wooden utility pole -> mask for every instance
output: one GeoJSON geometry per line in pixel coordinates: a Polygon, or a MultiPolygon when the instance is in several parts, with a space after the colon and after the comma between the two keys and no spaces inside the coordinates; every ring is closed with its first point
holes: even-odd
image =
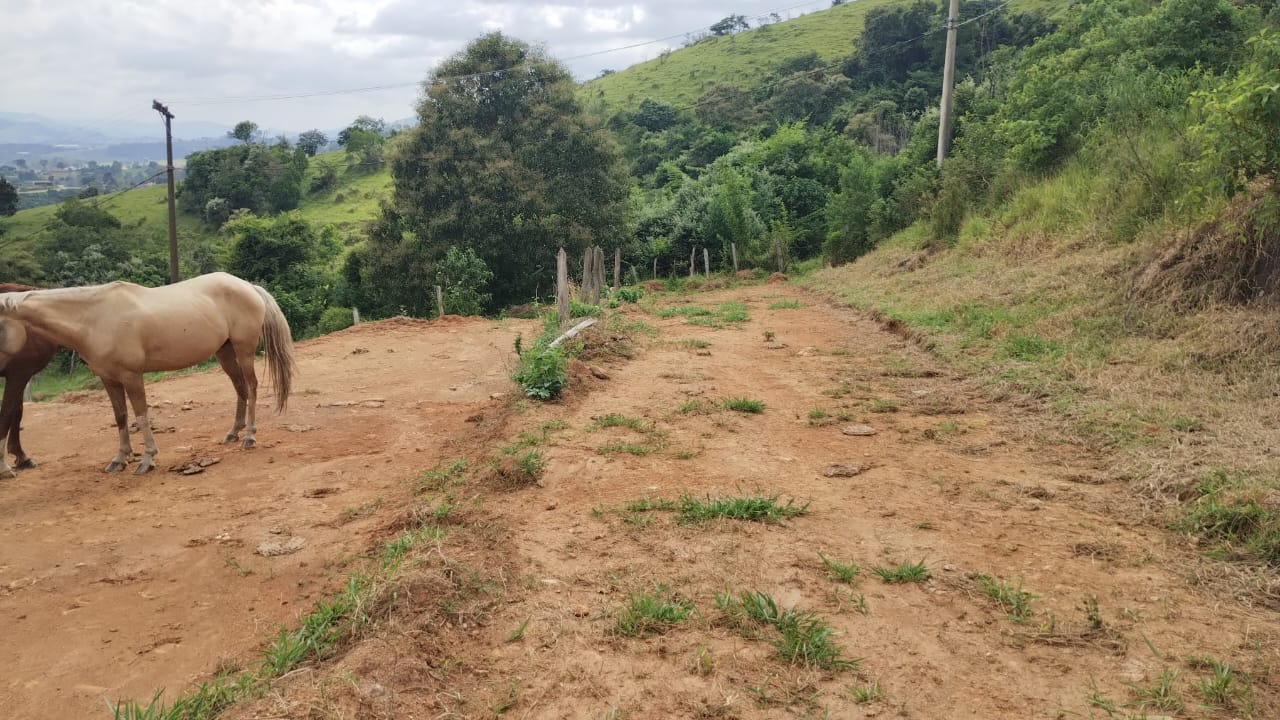
{"type": "Polygon", "coordinates": [[[166,137],[168,200],[168,227],[170,284],[179,282],[176,219],[175,190],[175,172],[173,156],[171,122],[174,116],[165,105],[161,104],[158,100],[153,100],[153,109],[159,112],[164,118],[166,137]]]}
{"type": "Polygon", "coordinates": [[[950,0],[945,53],[944,75],[940,113],[940,120],[937,150],[937,163],[940,168],[947,155],[949,148],[951,132],[955,57],[959,0],[950,0]]]}

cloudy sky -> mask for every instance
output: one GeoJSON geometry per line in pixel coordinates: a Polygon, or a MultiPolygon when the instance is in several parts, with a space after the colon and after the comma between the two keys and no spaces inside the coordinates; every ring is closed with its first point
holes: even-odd
{"type": "Polygon", "coordinates": [[[248,118],[273,132],[342,127],[361,112],[393,120],[411,117],[418,84],[436,64],[482,33],[498,30],[530,43],[541,43],[581,80],[654,57],[666,47],[679,47],[685,33],[701,31],[729,14],[741,14],[752,20],[777,11],[784,19],[828,7],[830,0],[801,3],[797,0],[561,0],[557,4],[509,0],[75,0],[0,0],[0,41],[5,60],[0,76],[0,111],[32,113],[109,130],[160,122],[150,103],[154,97],[170,104],[178,136],[183,122],[205,121],[230,124],[248,118]],[[362,92],[263,100],[262,96],[296,95],[392,85],[362,92]]]}

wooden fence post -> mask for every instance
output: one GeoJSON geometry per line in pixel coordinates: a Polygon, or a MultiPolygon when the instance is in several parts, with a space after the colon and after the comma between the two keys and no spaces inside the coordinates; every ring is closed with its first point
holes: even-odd
{"type": "Polygon", "coordinates": [[[704,276],[709,276],[709,254],[707,248],[703,247],[704,271],[704,276]]]}
{"type": "Polygon", "coordinates": [[[597,279],[593,287],[595,304],[600,304],[603,290],[606,281],[605,258],[605,254],[602,247],[596,246],[596,263],[595,267],[597,274],[597,279]]]}
{"type": "Polygon", "coordinates": [[[689,276],[690,278],[694,277],[695,271],[695,266],[696,248],[691,248],[691,252],[689,262],[689,276]]]}
{"type": "Polygon", "coordinates": [[[352,308],[353,320],[353,325],[358,325],[360,322],[360,318],[358,308],[354,307],[352,308]]]}
{"type": "Polygon", "coordinates": [[[739,272],[738,257],[736,249],[736,243],[731,243],[731,250],[733,267],[735,275],[739,272]]]}
{"type": "Polygon", "coordinates": [[[615,292],[620,289],[621,277],[621,247],[616,247],[614,255],[613,289],[615,292]]]}
{"type": "Polygon", "coordinates": [[[563,247],[558,250],[557,257],[556,296],[558,321],[561,328],[568,324],[570,313],[568,291],[567,253],[563,247]]]}
{"type": "Polygon", "coordinates": [[[588,303],[590,294],[590,285],[592,276],[592,266],[594,258],[594,254],[591,247],[587,247],[584,251],[583,260],[583,270],[580,288],[580,300],[584,303],[588,303]]]}
{"type": "Polygon", "coordinates": [[[656,275],[658,263],[658,259],[655,257],[653,263],[653,279],[657,280],[656,279],[656,275]]]}
{"type": "Polygon", "coordinates": [[[435,293],[438,311],[437,317],[442,317],[444,314],[444,310],[442,290],[441,286],[437,285],[435,287],[435,293]]]}

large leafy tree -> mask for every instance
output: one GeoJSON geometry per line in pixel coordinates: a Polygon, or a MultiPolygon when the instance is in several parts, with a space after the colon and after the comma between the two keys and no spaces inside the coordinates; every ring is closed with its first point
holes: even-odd
{"type": "MultiPolygon", "coordinates": [[[[440,261],[451,246],[470,248],[492,273],[492,307],[552,292],[556,249],[561,246],[576,254],[592,243],[615,247],[623,238],[629,183],[615,142],[603,130],[591,126],[576,98],[574,81],[566,69],[540,51],[498,32],[480,37],[430,73],[418,111],[419,125],[406,133],[402,144],[392,155],[395,203],[372,234],[359,273],[362,281],[381,276],[385,295],[413,286],[413,282],[387,282],[403,272],[415,273],[440,261]],[[388,261],[397,268],[379,268],[388,261]]],[[[422,306],[418,298],[386,298],[394,306],[410,309],[422,306]]]]}

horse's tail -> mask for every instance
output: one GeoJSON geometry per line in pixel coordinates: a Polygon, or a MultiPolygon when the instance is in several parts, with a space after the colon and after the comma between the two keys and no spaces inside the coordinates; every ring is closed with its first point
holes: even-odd
{"type": "Polygon", "coordinates": [[[276,399],[276,412],[284,411],[291,390],[292,376],[295,369],[291,332],[287,320],[272,295],[262,287],[254,285],[255,290],[263,300],[266,306],[262,335],[266,355],[268,376],[274,388],[276,399]]]}

